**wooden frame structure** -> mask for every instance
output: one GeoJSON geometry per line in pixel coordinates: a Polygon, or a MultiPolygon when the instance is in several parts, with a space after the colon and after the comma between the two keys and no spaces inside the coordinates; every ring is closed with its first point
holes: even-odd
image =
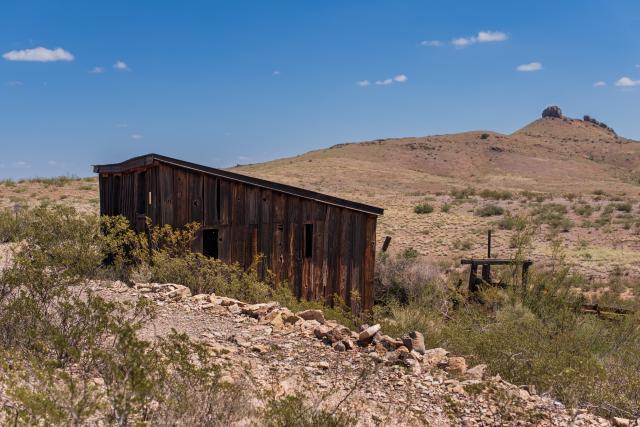
{"type": "Polygon", "coordinates": [[[142,231],[147,217],[156,225],[169,224],[177,228],[194,221],[202,224],[192,249],[229,263],[238,263],[247,269],[260,253],[264,261],[257,267],[260,278],[270,270],[279,282],[287,281],[296,297],[330,303],[336,293],[355,311],[373,307],[373,291],[377,216],[384,214],[382,209],[316,192],[149,153],[120,163],[94,166],[94,172],[99,173],[100,197],[100,214],[105,215],[124,215],[137,230],[142,231]],[[359,294],[360,302],[351,297],[355,291],[359,294]]]}

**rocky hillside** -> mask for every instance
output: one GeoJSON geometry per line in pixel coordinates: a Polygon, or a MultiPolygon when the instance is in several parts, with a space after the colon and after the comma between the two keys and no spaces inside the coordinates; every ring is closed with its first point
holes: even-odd
{"type": "Polygon", "coordinates": [[[454,134],[379,140],[337,145],[298,156],[260,164],[240,166],[235,169],[240,172],[375,203],[391,193],[425,191],[444,191],[454,187],[469,185],[502,189],[562,192],[570,191],[581,193],[612,188],[622,191],[637,191],[637,172],[640,167],[640,143],[619,136],[610,128],[593,118],[575,119],[564,117],[559,109],[555,114],[545,113],[543,117],[509,135],[488,131],[477,131],[454,134]]]}
{"type": "MultiPolygon", "coordinates": [[[[117,282],[96,284],[95,289],[107,298],[123,300],[143,296],[157,302],[159,317],[142,332],[147,339],[165,335],[173,328],[205,343],[224,368],[226,381],[246,385],[258,394],[273,393],[275,397],[302,392],[314,405],[333,411],[342,411],[357,419],[357,426],[396,425],[411,426],[421,425],[440,426],[456,425],[473,426],[508,425],[612,425],[609,421],[583,411],[570,413],[561,403],[537,394],[534,387],[523,385],[517,386],[502,380],[499,375],[488,376],[483,365],[468,367],[463,356],[450,354],[443,348],[427,349],[420,333],[412,333],[399,339],[386,336],[378,325],[364,325],[358,333],[323,317],[322,311],[315,310],[293,313],[276,303],[248,304],[233,299],[206,294],[192,296],[186,287],[170,284],[138,284],[133,288],[117,282]]],[[[251,421],[254,408],[247,406],[247,418],[238,425],[247,425],[251,421]]],[[[616,425],[631,425],[630,421],[618,419],[616,425]]]]}

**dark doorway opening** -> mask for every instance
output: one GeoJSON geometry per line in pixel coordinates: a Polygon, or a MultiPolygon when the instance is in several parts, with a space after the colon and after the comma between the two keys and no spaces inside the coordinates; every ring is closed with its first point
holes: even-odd
{"type": "Polygon", "coordinates": [[[203,255],[216,259],[220,258],[219,257],[218,248],[218,229],[204,229],[203,232],[203,255]]]}
{"type": "Polygon", "coordinates": [[[313,256],[313,224],[305,224],[304,240],[305,250],[305,258],[312,258],[313,256]]]}

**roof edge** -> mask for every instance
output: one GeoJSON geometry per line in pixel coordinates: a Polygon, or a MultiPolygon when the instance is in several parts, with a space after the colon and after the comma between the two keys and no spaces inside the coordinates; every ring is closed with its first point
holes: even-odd
{"type": "Polygon", "coordinates": [[[119,173],[138,168],[150,167],[155,161],[222,177],[228,179],[247,184],[269,189],[304,198],[353,210],[367,213],[379,216],[384,214],[384,209],[377,207],[301,188],[253,177],[221,169],[214,168],[177,159],[153,153],[150,153],[145,155],[137,156],[119,163],[98,165],[93,165],[93,169],[94,173],[119,173]]]}

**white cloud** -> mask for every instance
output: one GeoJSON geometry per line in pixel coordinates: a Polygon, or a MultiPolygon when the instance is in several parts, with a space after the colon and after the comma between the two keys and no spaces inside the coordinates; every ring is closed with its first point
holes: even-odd
{"type": "Polygon", "coordinates": [[[139,140],[143,138],[143,135],[138,133],[134,133],[130,135],[131,138],[135,140],[139,140]]]}
{"type": "Polygon", "coordinates": [[[12,166],[18,168],[24,168],[29,166],[27,162],[25,161],[17,161],[13,163],[12,166]]]}
{"type": "Polygon", "coordinates": [[[596,87],[602,87],[606,86],[606,82],[602,81],[599,81],[595,82],[593,86],[596,87]]]}
{"type": "Polygon", "coordinates": [[[508,38],[507,34],[502,32],[484,31],[480,31],[477,36],[477,40],[479,43],[488,42],[497,42],[506,41],[508,38]]]}
{"type": "Polygon", "coordinates": [[[530,62],[532,63],[522,64],[517,67],[516,66],[517,71],[526,72],[533,72],[542,70],[542,64],[539,62],[530,62]]]}
{"type": "Polygon", "coordinates": [[[130,69],[126,63],[120,60],[118,60],[113,66],[113,68],[122,71],[126,71],[130,70],[130,69]]]}
{"type": "Polygon", "coordinates": [[[99,66],[94,66],[89,72],[89,73],[94,74],[100,74],[105,72],[105,70],[104,68],[99,66]]]}
{"type": "Polygon", "coordinates": [[[365,87],[370,85],[370,82],[367,80],[360,80],[362,81],[357,81],[356,84],[357,85],[361,87],[365,87]]]}
{"type": "Polygon", "coordinates": [[[640,86],[640,80],[634,80],[626,76],[621,78],[615,82],[615,85],[619,87],[631,87],[640,86]]]}
{"type": "Polygon", "coordinates": [[[282,73],[278,70],[274,70],[272,73],[272,75],[276,76],[281,74],[282,73]]]}
{"type": "Polygon", "coordinates": [[[37,47],[32,49],[18,50],[13,50],[3,54],[3,58],[10,61],[22,61],[43,62],[66,61],[71,61],[75,58],[71,53],[61,48],[49,49],[42,47],[37,47]]]}
{"type": "Polygon", "coordinates": [[[393,79],[395,82],[402,83],[406,82],[408,79],[406,75],[402,74],[395,76],[393,79]]]}
{"type": "Polygon", "coordinates": [[[459,47],[463,47],[472,43],[473,43],[472,39],[470,38],[466,38],[463,37],[459,38],[453,39],[451,43],[456,46],[459,47]]]}
{"type": "Polygon", "coordinates": [[[508,36],[506,33],[497,31],[481,31],[476,35],[468,37],[462,37],[456,38],[451,41],[451,44],[458,47],[464,47],[473,44],[479,43],[496,42],[500,42],[508,40],[508,36]]]}
{"type": "Polygon", "coordinates": [[[22,81],[14,80],[15,81],[10,81],[6,82],[6,85],[10,87],[18,87],[23,85],[23,83],[22,81]]]}
{"type": "Polygon", "coordinates": [[[437,47],[438,47],[442,46],[442,42],[438,40],[426,40],[419,42],[420,46],[437,47]]]}
{"type": "Polygon", "coordinates": [[[374,83],[377,85],[388,85],[393,84],[394,80],[390,78],[386,78],[388,79],[380,80],[378,80],[374,83]]]}

